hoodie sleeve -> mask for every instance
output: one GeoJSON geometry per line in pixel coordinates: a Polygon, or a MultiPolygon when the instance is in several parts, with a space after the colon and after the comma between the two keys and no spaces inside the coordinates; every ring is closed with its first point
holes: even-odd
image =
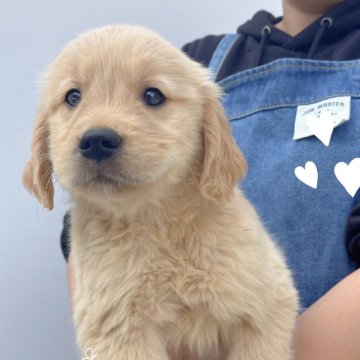
{"type": "Polygon", "coordinates": [[[60,238],[60,243],[62,252],[65,259],[67,262],[70,252],[70,230],[71,214],[68,210],[63,219],[63,227],[60,238]]]}
{"type": "Polygon", "coordinates": [[[348,218],[346,227],[345,240],[347,247],[349,253],[352,258],[360,264],[360,202],[352,210],[348,218]]]}
{"type": "Polygon", "coordinates": [[[213,54],[218,45],[224,36],[225,35],[209,35],[205,37],[186,44],[182,47],[182,51],[186,53],[190,58],[198,62],[207,67],[209,64],[213,54]]]}

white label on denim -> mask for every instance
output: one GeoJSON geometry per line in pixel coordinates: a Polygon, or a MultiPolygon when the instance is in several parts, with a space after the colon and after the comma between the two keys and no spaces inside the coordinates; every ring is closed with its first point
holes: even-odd
{"type": "MultiPolygon", "coordinates": [[[[322,114],[325,110],[331,114],[333,119],[333,128],[337,127],[350,119],[351,98],[350,95],[330,98],[313,104],[298,106],[294,126],[294,134],[293,139],[297,140],[314,135],[318,137],[323,143],[326,144],[329,134],[331,131],[330,137],[331,139],[332,129],[330,132],[329,120],[324,124],[325,130],[321,129],[319,125],[315,126],[317,129],[314,134],[314,126],[311,130],[308,125],[308,122],[315,124],[315,118],[321,122],[322,114]],[[319,131],[322,135],[320,139],[318,136],[319,131]]],[[[328,120],[329,118],[326,114],[325,118],[328,120]]]]}
{"type": "Polygon", "coordinates": [[[315,114],[310,114],[307,119],[306,122],[307,125],[312,134],[316,136],[325,146],[329,145],[331,137],[335,124],[335,120],[331,112],[327,110],[320,111],[320,116],[316,116],[315,114]]]}
{"type": "Polygon", "coordinates": [[[318,173],[316,165],[311,161],[307,161],[304,168],[300,166],[296,167],[294,171],[295,175],[300,181],[309,186],[315,189],[317,188],[318,177],[318,173]]]}
{"type": "Polygon", "coordinates": [[[338,180],[349,194],[353,198],[360,186],[360,158],[355,158],[348,164],[341,162],[337,163],[334,169],[335,174],[338,180]]]}

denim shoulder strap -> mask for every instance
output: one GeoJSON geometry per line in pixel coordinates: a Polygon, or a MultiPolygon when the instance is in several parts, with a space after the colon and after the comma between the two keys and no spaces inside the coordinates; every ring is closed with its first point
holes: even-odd
{"type": "Polygon", "coordinates": [[[215,50],[213,55],[209,64],[209,69],[211,70],[212,74],[212,79],[215,80],[220,69],[226,56],[237,38],[240,35],[236,34],[226,34],[220,42],[215,50]]]}

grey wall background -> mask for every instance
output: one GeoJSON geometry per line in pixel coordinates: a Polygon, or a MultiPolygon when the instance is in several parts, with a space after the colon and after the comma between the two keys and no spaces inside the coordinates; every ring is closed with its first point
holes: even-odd
{"type": "Polygon", "coordinates": [[[22,189],[21,178],[23,167],[30,154],[30,143],[37,98],[40,75],[65,44],[79,33],[97,26],[118,23],[135,23],[151,27],[179,47],[184,43],[211,33],[216,34],[235,31],[238,25],[252,16],[256,10],[265,9],[278,16],[281,12],[280,0],[271,3],[265,0],[224,0],[220,1],[210,0],[141,0],[123,1],[105,0],[99,1],[71,0],[0,0],[0,212],[0,358],[8,360],[58,360],[62,359],[73,360],[81,358],[76,349],[66,279],[66,266],[59,249],[59,235],[64,212],[67,207],[66,196],[60,189],[56,188],[55,210],[51,212],[44,210],[22,189]]]}

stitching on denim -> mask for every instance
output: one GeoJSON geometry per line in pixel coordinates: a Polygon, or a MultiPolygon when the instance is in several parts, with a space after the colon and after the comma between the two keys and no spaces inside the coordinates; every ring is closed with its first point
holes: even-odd
{"type": "Polygon", "coordinates": [[[234,45],[239,36],[238,34],[234,34],[233,38],[232,38],[228,45],[225,52],[223,54],[221,60],[218,64],[217,71],[216,70],[216,75],[214,78],[215,81],[217,77],[219,72],[223,65],[225,60],[226,60],[228,54],[234,45]]]}
{"type": "Polygon", "coordinates": [[[209,68],[211,71],[212,75],[212,79],[215,80],[222,65],[226,56],[232,47],[238,36],[237,34],[228,34],[221,40],[212,57],[209,64],[209,68]]]}
{"type": "Polygon", "coordinates": [[[219,82],[219,84],[224,90],[236,84],[249,79],[249,78],[253,78],[260,77],[267,74],[279,69],[284,68],[299,68],[308,70],[310,69],[334,71],[342,70],[347,69],[354,68],[358,67],[360,70],[360,62],[353,64],[345,64],[330,66],[306,65],[284,64],[280,64],[272,65],[267,69],[249,74],[244,76],[241,72],[233,75],[219,82]]]}
{"type": "Polygon", "coordinates": [[[250,111],[237,114],[236,115],[228,116],[229,121],[239,120],[256,113],[262,111],[290,107],[296,107],[304,105],[310,105],[314,103],[314,102],[318,102],[333,98],[334,97],[349,96],[353,98],[360,98],[360,93],[354,93],[356,94],[350,93],[342,93],[338,94],[333,94],[335,95],[328,96],[321,98],[317,98],[316,100],[296,103],[291,103],[271,104],[255,108],[250,111]]]}

